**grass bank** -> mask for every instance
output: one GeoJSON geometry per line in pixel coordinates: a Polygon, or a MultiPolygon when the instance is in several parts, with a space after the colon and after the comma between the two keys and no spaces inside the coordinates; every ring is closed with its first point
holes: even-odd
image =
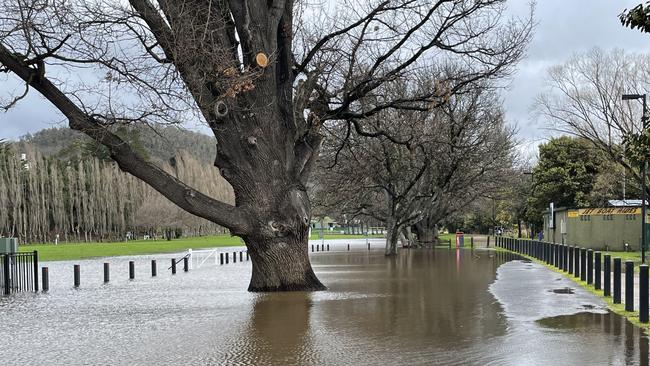
{"type": "MultiPolygon", "coordinates": [[[[650,324],[644,324],[639,321],[639,312],[637,311],[630,312],[625,310],[625,304],[613,304],[613,297],[605,297],[602,290],[595,290],[594,286],[589,284],[572,275],[568,275],[568,273],[537,259],[533,257],[502,248],[496,248],[493,250],[514,253],[530,260],[535,263],[542,265],[554,272],[560,274],[569,279],[596,296],[604,300],[609,310],[619,315],[624,317],[633,324],[640,328],[648,334],[650,333],[650,324]]],[[[630,252],[610,252],[612,258],[616,256],[617,253],[634,254],[630,252]]],[[[635,308],[638,308],[638,304],[635,304],[635,308]]]]}
{"type": "MultiPolygon", "coordinates": [[[[138,255],[181,252],[188,249],[211,248],[230,246],[243,246],[243,242],[240,238],[226,235],[182,238],[169,241],[165,240],[135,240],[127,242],[103,242],[61,243],[57,245],[51,244],[21,245],[19,251],[31,251],[38,250],[40,261],[54,261],[95,258],[100,257],[138,255]]],[[[366,237],[359,235],[326,234],[324,239],[360,239],[366,237]]],[[[317,233],[312,233],[311,240],[319,240],[317,233]]]]}

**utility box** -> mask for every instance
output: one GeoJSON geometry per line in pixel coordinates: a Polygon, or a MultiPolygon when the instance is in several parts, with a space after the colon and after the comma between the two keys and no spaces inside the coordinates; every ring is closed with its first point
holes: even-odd
{"type": "Polygon", "coordinates": [[[17,253],[18,251],[18,239],[16,238],[0,238],[0,254],[13,253],[17,253]]]}
{"type": "Polygon", "coordinates": [[[460,231],[457,231],[456,234],[456,247],[459,248],[464,247],[464,233],[460,231]]]}

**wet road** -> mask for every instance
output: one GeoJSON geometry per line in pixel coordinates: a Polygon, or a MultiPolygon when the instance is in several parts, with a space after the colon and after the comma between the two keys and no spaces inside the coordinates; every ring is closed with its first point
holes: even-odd
{"type": "Polygon", "coordinates": [[[330,242],[334,251],[312,255],[315,271],[329,290],[315,293],[255,294],[245,292],[250,276],[250,261],[222,266],[207,265],[172,277],[166,269],[169,256],[159,256],[159,278],[148,277],[150,256],[111,258],[112,276],[110,285],[101,284],[101,260],[82,261],[82,287],[76,290],[72,288],[72,262],[50,263],[51,290],[48,294],[25,294],[0,299],[0,359],[3,365],[78,364],[142,365],[189,364],[208,365],[378,365],[648,365],[648,338],[621,317],[607,312],[602,302],[564,278],[538,265],[517,260],[512,256],[485,251],[413,250],[402,252],[398,258],[386,259],[380,250],[367,251],[357,244],[350,253],[339,243],[330,242]],[[128,281],[128,260],[136,259],[136,280],[128,281]]]}

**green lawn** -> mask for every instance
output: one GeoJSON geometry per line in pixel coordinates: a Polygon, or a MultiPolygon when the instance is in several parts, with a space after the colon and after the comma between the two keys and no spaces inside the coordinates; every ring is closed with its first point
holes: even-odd
{"type": "Polygon", "coordinates": [[[154,241],[150,240],[145,241],[143,240],[124,242],[102,243],[69,243],[56,245],[52,244],[26,245],[21,245],[19,251],[29,251],[38,250],[40,261],[48,261],[81,259],[98,257],[117,256],[150,254],[179,252],[189,249],[207,248],[242,245],[241,241],[239,238],[226,235],[216,236],[176,239],[171,241],[161,240],[154,241]]]}
{"type": "MultiPolygon", "coordinates": [[[[125,242],[62,243],[58,245],[51,244],[21,245],[19,251],[31,251],[38,250],[40,261],[49,261],[83,259],[100,257],[136,255],[180,252],[189,249],[209,248],[244,245],[240,238],[227,235],[213,236],[175,239],[171,241],[163,240],[140,240],[125,242]]],[[[365,237],[361,235],[326,234],[324,239],[344,239],[355,238],[360,239],[365,237]]],[[[317,232],[312,232],[311,240],[319,240],[317,232]]],[[[382,237],[376,235],[370,237],[382,237]]]]}

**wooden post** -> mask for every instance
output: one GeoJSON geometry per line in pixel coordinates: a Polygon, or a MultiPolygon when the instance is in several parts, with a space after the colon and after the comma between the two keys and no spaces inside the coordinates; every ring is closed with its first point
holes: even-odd
{"type": "Polygon", "coordinates": [[[129,279],[131,280],[135,279],[135,268],[134,261],[129,261],[129,279]]]}
{"type": "Polygon", "coordinates": [[[42,280],[42,291],[45,292],[49,291],[49,268],[47,267],[42,267],[42,272],[41,276],[42,280]]]}
{"type": "Polygon", "coordinates": [[[601,251],[594,252],[594,287],[597,291],[601,289],[601,276],[602,272],[601,267],[601,253],[601,251]]]}
{"type": "Polygon", "coordinates": [[[580,276],[580,250],[576,245],[574,248],[573,246],[574,256],[574,277],[579,278],[580,276]]]}
{"type": "Polygon", "coordinates": [[[581,248],[580,251],[580,261],[581,259],[580,266],[580,278],[583,282],[587,280],[587,252],[586,248],[581,248]]]}
{"type": "Polygon", "coordinates": [[[108,283],[110,280],[110,264],[106,262],[103,265],[103,271],[104,283],[108,283]]]}
{"type": "Polygon", "coordinates": [[[607,254],[604,255],[603,272],[603,288],[604,296],[607,297],[611,296],[611,255],[607,254]]]}
{"type": "Polygon", "coordinates": [[[648,265],[642,264],[639,268],[640,272],[640,276],[639,293],[640,297],[639,302],[639,321],[642,323],[648,323],[649,309],[648,307],[649,295],[648,291],[649,281],[648,265]]]}
{"type": "Polygon", "coordinates": [[[587,252],[587,283],[592,285],[593,281],[593,251],[594,250],[590,249],[587,252]]]}
{"type": "Polygon", "coordinates": [[[634,311],[634,263],[631,261],[625,261],[625,311],[634,311]]]}
{"type": "Polygon", "coordinates": [[[34,283],[34,291],[37,292],[39,291],[39,282],[38,277],[39,273],[38,268],[39,270],[38,259],[38,252],[34,250],[33,255],[33,259],[34,283]]]}
{"type": "Polygon", "coordinates": [[[622,274],[621,263],[622,263],[621,258],[618,257],[614,259],[613,285],[613,292],[614,290],[613,299],[613,304],[621,304],[621,272],[622,274]]]}
{"type": "Polygon", "coordinates": [[[74,287],[77,288],[80,286],[80,265],[76,264],[73,266],[74,278],[74,287]]]}

